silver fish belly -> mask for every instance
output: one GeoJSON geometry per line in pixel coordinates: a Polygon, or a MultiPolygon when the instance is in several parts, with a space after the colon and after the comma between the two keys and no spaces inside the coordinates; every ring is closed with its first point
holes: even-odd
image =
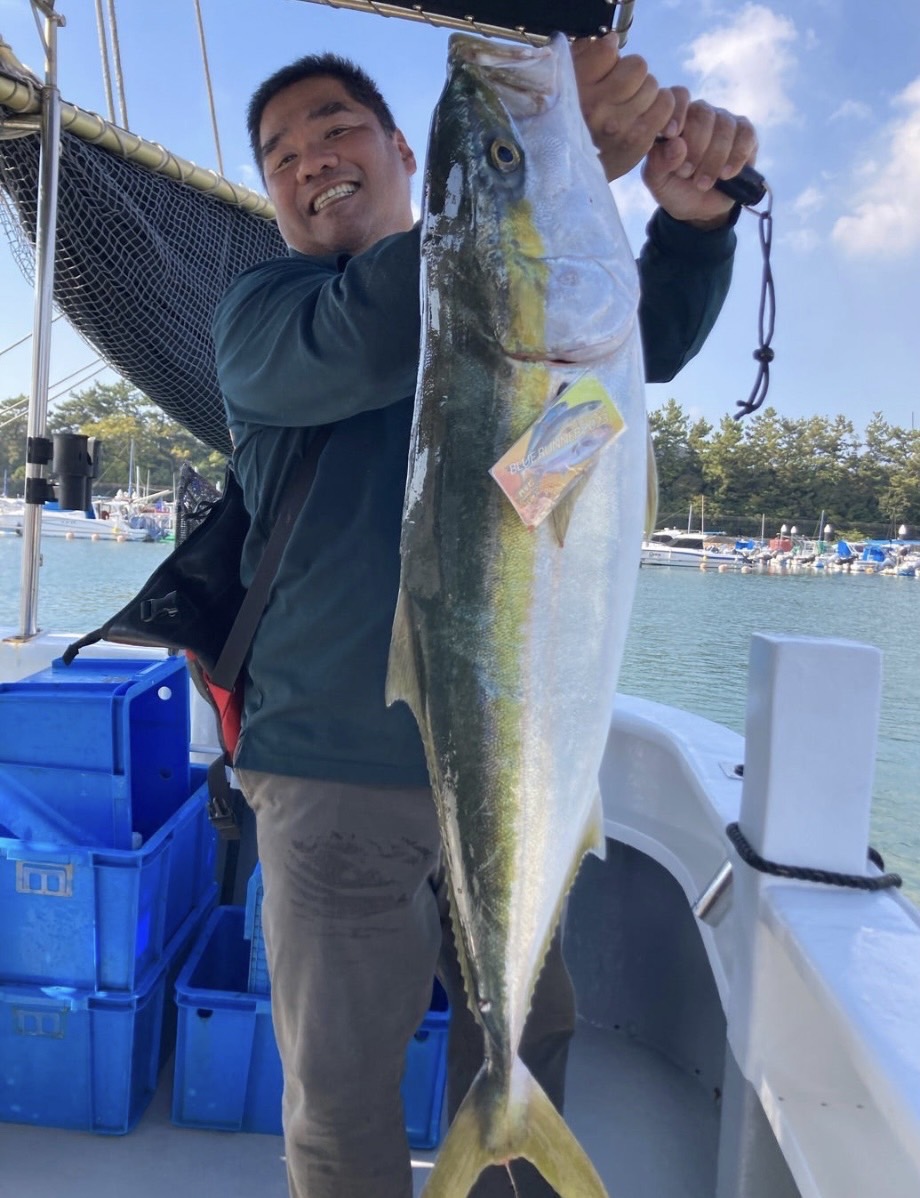
{"type": "Polygon", "coordinates": [[[483,1168],[522,1156],[532,1161],[563,1198],[601,1198],[606,1192],[582,1150],[516,1054],[537,978],[583,856],[605,845],[598,783],[638,568],[646,495],[647,425],[637,320],[638,282],[634,260],[579,108],[569,49],[564,37],[540,48],[505,45],[458,34],[451,39],[447,85],[434,114],[428,152],[422,225],[422,348],[403,522],[400,591],[391,648],[386,700],[409,702],[423,737],[448,868],[454,925],[471,1009],[485,1031],[486,1061],[448,1134],[425,1194],[463,1198],[483,1168]],[[521,511],[527,511],[525,489],[555,488],[530,527],[489,472],[524,437],[514,484],[521,511]]]}

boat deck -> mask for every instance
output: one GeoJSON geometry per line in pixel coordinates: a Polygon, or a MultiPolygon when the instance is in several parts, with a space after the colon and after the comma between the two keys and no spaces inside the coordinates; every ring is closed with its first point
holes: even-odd
{"type": "MultiPolygon", "coordinates": [[[[0,1155],[4,1193],[41,1196],[64,1193],[70,1198],[210,1198],[287,1198],[282,1139],[273,1136],[196,1131],[174,1127],[169,1121],[172,1068],[166,1066],[155,1099],[134,1131],[124,1137],[104,1137],[53,1129],[0,1124],[0,1155]]],[[[612,1198],[651,1194],[659,1198],[710,1198],[714,1194],[719,1108],[698,1082],[685,1075],[655,1052],[621,1036],[582,1024],[575,1039],[570,1066],[568,1121],[596,1165],[612,1198]]],[[[435,1154],[414,1152],[414,1193],[420,1195],[435,1154]]]]}

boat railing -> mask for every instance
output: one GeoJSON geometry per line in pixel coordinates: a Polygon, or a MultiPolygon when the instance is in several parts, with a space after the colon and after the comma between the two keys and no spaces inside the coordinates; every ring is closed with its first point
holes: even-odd
{"type": "Polygon", "coordinates": [[[728,1046],[725,1087],[733,1093],[723,1104],[718,1198],[744,1193],[743,1174],[762,1165],[779,1144],[802,1198],[837,1198],[874,1193],[904,1196],[920,1193],[920,916],[896,889],[860,889],[878,884],[880,871],[866,859],[881,687],[881,653],[875,648],[838,640],[758,635],[752,638],[745,738],[686,713],[630,698],[614,717],[602,781],[608,834],[651,855],[674,875],[691,904],[718,878],[708,919],[698,924],[725,1014],[728,1046]],[[846,886],[767,874],[743,863],[724,829],[736,822],[755,853],[771,863],[846,876],[857,884],[846,886]]]}

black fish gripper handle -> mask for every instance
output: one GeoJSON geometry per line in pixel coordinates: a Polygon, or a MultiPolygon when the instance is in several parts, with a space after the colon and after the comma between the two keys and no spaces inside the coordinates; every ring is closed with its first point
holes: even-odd
{"type": "Polygon", "coordinates": [[[744,207],[753,207],[761,201],[766,193],[767,187],[765,178],[750,165],[745,165],[737,175],[731,178],[717,181],[714,185],[716,189],[744,207]]]}

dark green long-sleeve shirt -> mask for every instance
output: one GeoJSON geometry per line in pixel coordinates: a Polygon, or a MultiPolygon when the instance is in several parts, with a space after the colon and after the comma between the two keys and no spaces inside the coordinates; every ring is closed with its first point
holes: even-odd
{"type": "MultiPolygon", "coordinates": [[[[418,230],[388,237],[360,256],[309,257],[296,253],[260,264],[238,276],[219,305],[213,327],[218,371],[235,448],[234,462],[252,520],[241,569],[243,585],[249,584],[291,478],[316,425],[333,424],[308,501],[294,526],[250,654],[243,729],[235,764],[255,770],[376,785],[426,785],[427,771],[415,719],[404,704],[385,707],[384,690],[391,626],[399,579],[399,543],[420,335],[418,230]]],[[[698,351],[718,315],[729,285],[735,237],[730,228],[702,235],[658,212],[649,224],[649,239],[639,259],[641,289],[640,320],[648,381],[667,381],[698,351]]]]}

